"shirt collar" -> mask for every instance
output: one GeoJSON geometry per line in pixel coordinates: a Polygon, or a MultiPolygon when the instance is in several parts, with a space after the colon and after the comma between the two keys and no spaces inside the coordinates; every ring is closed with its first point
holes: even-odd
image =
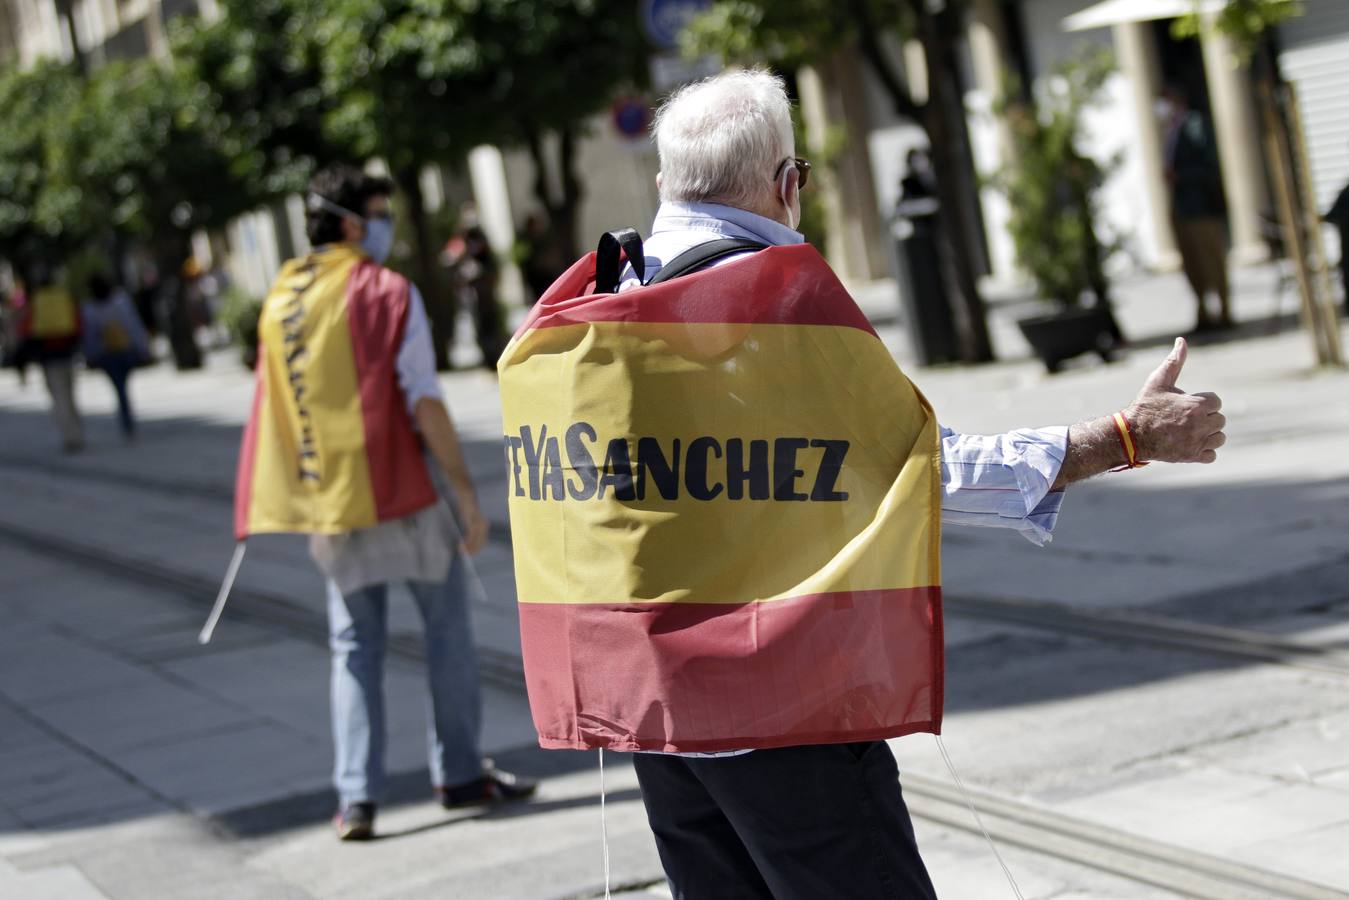
{"type": "Polygon", "coordinates": [[[752,238],[773,246],[805,243],[804,235],[778,222],[740,208],[714,203],[663,202],[652,224],[652,234],[693,230],[707,230],[723,236],[752,238]]]}

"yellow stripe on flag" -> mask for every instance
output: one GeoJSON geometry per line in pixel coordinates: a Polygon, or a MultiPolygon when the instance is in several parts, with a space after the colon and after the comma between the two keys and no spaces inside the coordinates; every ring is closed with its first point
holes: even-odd
{"type": "Polygon", "coordinates": [[[377,518],[364,439],[364,425],[347,309],[347,282],[353,266],[362,258],[357,252],[341,246],[325,252],[320,263],[309,257],[289,263],[266,300],[259,325],[260,341],[265,348],[282,348],[282,352],[265,352],[264,393],[258,421],[258,444],[264,447],[281,446],[281,453],[259,453],[255,458],[249,509],[249,532],[302,531],[336,533],[376,524],[377,518]]]}
{"type": "Polygon", "coordinates": [[[594,322],[536,329],[519,335],[510,353],[511,389],[503,398],[512,526],[517,553],[517,589],[520,603],[583,604],[665,603],[732,604],[825,593],[926,587],[939,584],[939,444],[935,417],[876,337],[857,328],[830,325],[594,322]],[[587,455],[608,489],[588,496],[587,455]],[[624,455],[633,477],[629,497],[622,496],[624,455]],[[586,391],[558,391],[558,385],[582,385],[586,391]],[[675,462],[678,475],[660,470],[675,462]]]}

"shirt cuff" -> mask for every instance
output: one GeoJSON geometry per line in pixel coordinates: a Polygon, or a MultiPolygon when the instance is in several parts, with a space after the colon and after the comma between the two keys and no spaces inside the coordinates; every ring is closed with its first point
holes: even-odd
{"type": "Polygon", "coordinates": [[[1002,514],[1021,520],[1016,530],[1033,543],[1043,546],[1052,540],[1052,534],[1065,494],[1061,491],[1055,492],[1051,490],[1061,468],[1066,454],[1069,428],[1062,426],[1042,429],[1021,429],[1008,433],[1006,440],[1008,454],[1007,463],[1016,477],[1020,495],[1006,504],[1002,514]]]}
{"type": "Polygon", "coordinates": [[[944,522],[953,525],[1003,528],[1017,531],[1033,543],[1042,545],[1050,541],[1063,499],[1062,492],[1051,492],[1066,453],[1068,430],[1065,426],[1041,429],[1023,429],[999,435],[964,435],[942,428],[944,493],[942,514],[944,522]]]}

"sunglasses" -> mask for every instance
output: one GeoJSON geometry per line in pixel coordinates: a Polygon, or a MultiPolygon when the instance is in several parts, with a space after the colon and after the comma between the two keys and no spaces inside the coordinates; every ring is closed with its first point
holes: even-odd
{"type": "Polygon", "coordinates": [[[811,164],[806,159],[797,157],[787,157],[779,164],[774,173],[773,180],[775,184],[788,163],[794,164],[799,176],[798,188],[804,188],[808,183],[811,170],[811,164]]]}

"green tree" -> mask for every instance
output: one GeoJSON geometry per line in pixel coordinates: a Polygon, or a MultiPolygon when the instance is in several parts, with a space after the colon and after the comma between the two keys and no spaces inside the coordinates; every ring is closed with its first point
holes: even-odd
{"type": "MultiPolygon", "coordinates": [[[[385,160],[398,187],[413,228],[415,276],[427,287],[437,283],[436,251],[418,175],[429,163],[457,164],[479,143],[528,146],[536,162],[536,193],[553,220],[557,237],[570,255],[576,249],[575,220],[581,195],[581,181],[575,167],[577,135],[582,122],[640,75],[645,50],[637,36],[634,4],[618,0],[484,0],[468,3],[457,0],[338,0],[309,37],[321,48],[323,93],[335,101],[325,120],[326,131],[361,155],[385,160]],[[559,135],[561,181],[559,197],[547,190],[543,137],[550,129],[559,135]]],[[[451,333],[452,309],[437,303],[430,313],[442,336],[451,333]]]]}
{"type": "Polygon", "coordinates": [[[52,134],[55,116],[77,103],[81,88],[77,71],[70,65],[45,62],[28,71],[7,71],[0,75],[0,120],[6,124],[0,130],[0,256],[24,273],[35,262],[57,263],[89,236],[88,222],[78,215],[79,194],[64,190],[60,199],[53,194],[50,149],[56,142],[52,134]]]}
{"type": "Polygon", "coordinates": [[[320,62],[322,47],[308,36],[326,12],[327,4],[311,0],[223,0],[216,20],[177,19],[173,33],[173,58],[183,78],[193,85],[196,112],[204,129],[229,160],[232,171],[260,195],[274,199],[302,190],[316,166],[352,157],[353,147],[333,140],[324,127],[324,116],[334,105],[324,92],[320,62]]]}
{"type": "Polygon", "coordinates": [[[194,84],[152,59],[102,65],[81,88],[78,101],[51,112],[48,183],[39,206],[55,218],[76,218],[124,237],[149,244],[165,262],[179,263],[187,254],[193,230],[219,227],[257,204],[257,195],[231,170],[230,161],[203,126],[194,84]]]}
{"type": "Polygon", "coordinates": [[[940,218],[943,278],[956,315],[962,359],[971,363],[993,359],[982,300],[975,281],[976,256],[970,241],[980,228],[975,218],[977,188],[963,102],[957,48],[964,31],[966,4],[958,0],[937,4],[919,0],[714,0],[711,8],[693,21],[686,37],[689,52],[715,52],[732,61],[765,61],[784,68],[817,62],[842,50],[863,59],[886,93],[896,114],[922,127],[928,135],[942,213],[940,218]],[[924,50],[929,97],[920,102],[909,89],[885,43],[887,33],[917,40],[924,50]]]}

